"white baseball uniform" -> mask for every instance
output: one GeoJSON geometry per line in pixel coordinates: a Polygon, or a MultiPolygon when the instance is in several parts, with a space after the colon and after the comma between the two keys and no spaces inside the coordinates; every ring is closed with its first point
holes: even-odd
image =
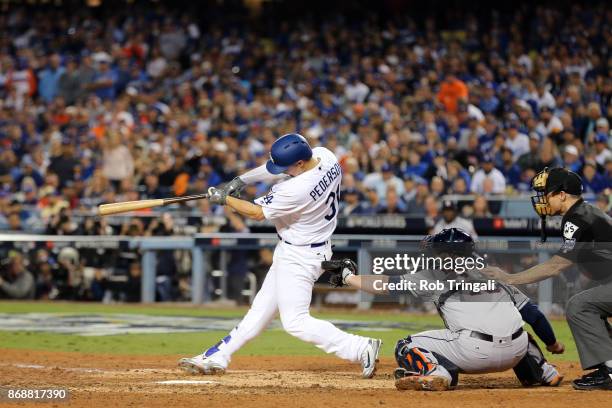
{"type": "Polygon", "coordinates": [[[309,314],[313,285],[322,273],[321,261],[331,259],[332,253],[330,238],[336,227],[342,171],[337,159],[331,151],[322,147],[313,148],[313,157],[319,160],[318,166],[297,176],[286,179],[274,185],[268,193],[254,202],[262,207],[265,218],[273,222],[281,239],[274,251],[273,261],[261,288],[257,294],[250,309],[240,323],[220,342],[208,351],[205,355],[225,367],[229,364],[232,354],[265,329],[278,311],[284,329],[290,334],[314,345],[328,353],[333,353],[346,360],[358,362],[368,343],[368,338],[346,333],[328,322],[314,318],[309,314]]]}
{"type": "MultiPolygon", "coordinates": [[[[495,291],[474,292],[450,289],[448,279],[455,279],[459,282],[472,280],[463,275],[448,275],[442,271],[423,271],[392,278],[393,283],[400,280],[411,281],[418,287],[420,279],[432,282],[438,281],[445,283],[443,288],[434,291],[418,290],[410,291],[415,295],[434,302],[447,328],[439,330],[432,330],[410,335],[410,346],[424,349],[430,352],[434,352],[448,359],[464,373],[483,373],[501,371],[514,367],[526,354],[528,347],[528,337],[526,332],[522,331],[523,322],[519,309],[528,302],[528,298],[514,288],[497,282],[495,291]],[[472,337],[475,332],[491,336],[489,340],[472,337]]],[[[438,366],[433,374],[445,376],[451,381],[451,377],[444,367],[438,366]]]]}

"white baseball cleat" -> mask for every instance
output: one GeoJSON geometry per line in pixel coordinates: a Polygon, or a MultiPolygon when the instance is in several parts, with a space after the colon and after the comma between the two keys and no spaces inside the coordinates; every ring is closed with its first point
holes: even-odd
{"type": "Polygon", "coordinates": [[[369,339],[368,344],[365,349],[361,356],[362,373],[362,377],[367,379],[373,377],[376,371],[376,364],[379,360],[378,357],[380,349],[382,345],[382,340],[378,339],[369,339]]]}
{"type": "Polygon", "coordinates": [[[178,363],[179,368],[191,374],[198,375],[196,374],[211,375],[221,375],[225,373],[226,367],[219,363],[215,361],[210,357],[206,357],[202,354],[189,358],[181,358],[178,363]]]}

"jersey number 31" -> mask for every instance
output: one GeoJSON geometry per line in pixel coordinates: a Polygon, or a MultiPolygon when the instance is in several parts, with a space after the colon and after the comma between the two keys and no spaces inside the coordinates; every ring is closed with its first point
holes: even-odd
{"type": "Polygon", "coordinates": [[[327,221],[331,221],[336,215],[337,211],[337,206],[339,206],[340,194],[340,186],[339,184],[335,192],[331,191],[327,198],[325,202],[327,205],[329,201],[329,203],[331,212],[327,215],[324,217],[327,221]]]}

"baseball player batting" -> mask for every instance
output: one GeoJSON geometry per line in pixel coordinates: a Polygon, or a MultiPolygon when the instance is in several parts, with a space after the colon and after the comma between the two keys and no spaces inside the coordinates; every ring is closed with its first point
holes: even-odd
{"type": "MultiPolygon", "coordinates": [[[[356,276],[356,265],[349,260],[323,262],[324,269],[332,273],[332,285],[346,284],[381,295],[381,290],[375,290],[374,279],[396,284],[401,280],[415,282],[416,289],[410,293],[434,303],[445,324],[445,329],[428,331],[414,334],[399,340],[395,350],[395,357],[399,367],[395,371],[397,389],[435,390],[447,390],[457,385],[459,373],[483,373],[503,371],[512,367],[523,386],[537,385],[558,386],[563,378],[554,367],[546,361],[536,342],[522,328],[523,320],[529,322],[538,336],[548,344],[549,351],[561,354],[564,350],[563,344],[557,342],[549,323],[541,312],[516,288],[501,284],[494,290],[477,292],[450,288],[447,283],[443,289],[431,291],[420,290],[419,281],[436,282],[445,282],[449,279],[465,282],[477,282],[479,277],[470,273],[459,275],[453,271],[437,270],[423,270],[416,273],[399,276],[356,276]]],[[[451,228],[424,239],[421,246],[429,255],[466,257],[474,254],[474,242],[468,233],[456,228],[451,228]]]]}
{"type": "Polygon", "coordinates": [[[270,158],[267,163],[236,178],[222,188],[211,187],[208,192],[212,203],[228,206],[242,215],[257,220],[268,219],[275,225],[279,240],[274,252],[273,262],[250,309],[240,323],[226,336],[216,344],[197,356],[179,360],[178,366],[192,374],[223,374],[227,368],[234,352],[263,331],[278,312],[284,330],[295,337],[315,345],[326,352],[352,362],[361,362],[363,378],[371,378],[374,374],[382,340],[362,337],[344,332],[328,322],[313,318],[309,312],[313,285],[322,273],[321,262],[332,258],[331,236],[336,227],[342,171],[337,159],[331,151],[322,147],[311,148],[305,138],[298,134],[287,134],[275,141],[271,147],[270,158]],[[261,181],[275,182],[269,193],[252,203],[235,197],[248,184],[261,181]]]}

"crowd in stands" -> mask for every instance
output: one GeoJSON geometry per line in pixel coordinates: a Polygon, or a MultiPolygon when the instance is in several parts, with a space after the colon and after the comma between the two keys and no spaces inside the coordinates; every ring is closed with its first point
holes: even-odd
{"type": "MultiPolygon", "coordinates": [[[[344,172],[341,214],[407,214],[442,219],[442,195],[471,195],[470,203],[459,208],[463,218],[486,217],[497,211],[490,204],[493,197],[529,194],[531,178],[544,167],[564,166],[582,175],[586,193],[605,211],[610,211],[612,196],[612,102],[612,10],[603,3],[565,4],[561,7],[517,6],[513,13],[456,11],[451,20],[434,15],[416,19],[409,12],[382,19],[373,14],[350,20],[336,14],[314,19],[253,23],[248,15],[228,21],[161,4],[94,10],[89,8],[8,6],[0,20],[0,230],[68,234],[169,234],[162,220],[153,224],[127,223],[119,230],[91,217],[77,224],[70,214],[90,210],[100,203],[199,193],[266,161],[270,144],[281,134],[298,131],[314,144],[329,147],[339,158],[344,172]]],[[[214,208],[202,199],[185,210],[204,216],[225,215],[222,208],[214,208]]],[[[246,196],[251,198],[267,192],[267,185],[249,186],[246,196]]]]}

